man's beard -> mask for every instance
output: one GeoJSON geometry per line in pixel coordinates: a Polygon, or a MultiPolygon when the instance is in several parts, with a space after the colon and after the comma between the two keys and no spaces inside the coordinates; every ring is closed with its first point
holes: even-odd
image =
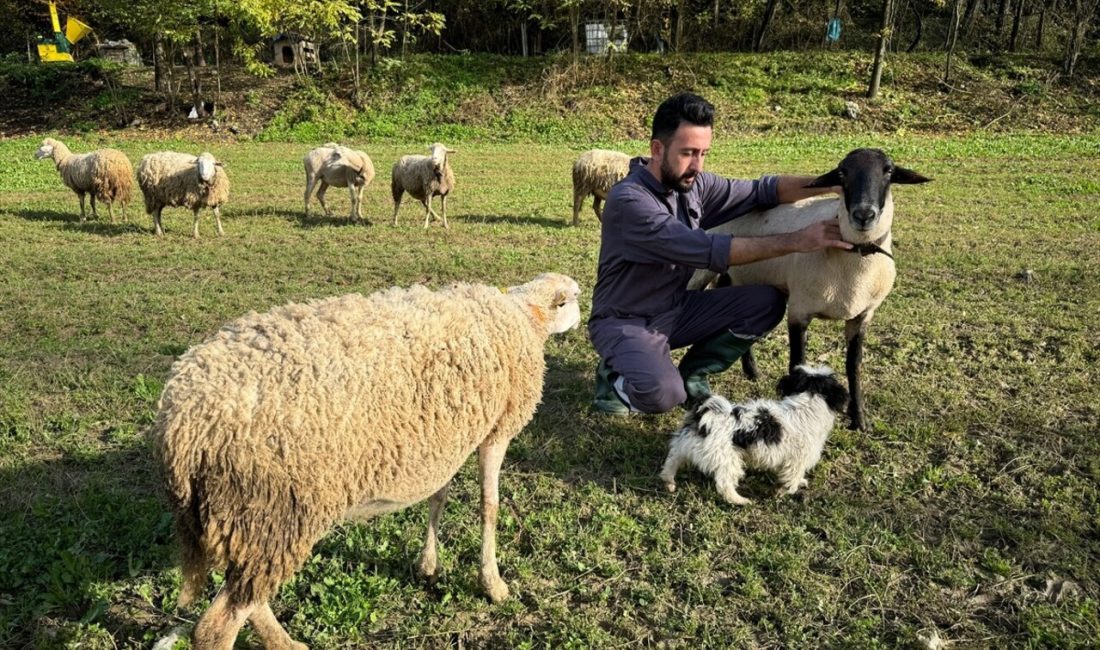
{"type": "Polygon", "coordinates": [[[694,172],[688,171],[680,175],[675,174],[668,163],[666,157],[662,157],[660,169],[662,178],[661,179],[662,184],[677,191],[682,193],[687,192],[691,188],[692,182],[697,174],[694,172]]]}

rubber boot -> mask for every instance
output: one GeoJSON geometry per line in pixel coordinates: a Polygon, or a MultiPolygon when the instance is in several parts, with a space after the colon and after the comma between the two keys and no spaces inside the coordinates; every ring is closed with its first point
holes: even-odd
{"type": "Polygon", "coordinates": [[[719,373],[727,369],[752,347],[754,340],[738,337],[727,330],[715,336],[692,345],[682,359],[679,366],[679,372],[684,381],[687,398],[684,406],[689,408],[707,398],[712,394],[707,378],[708,375],[719,373]]]}
{"type": "Polygon", "coordinates": [[[631,411],[629,406],[620,397],[613,385],[619,375],[610,369],[602,358],[596,370],[595,389],[595,395],[593,403],[594,408],[601,413],[613,415],[629,415],[631,411]]]}

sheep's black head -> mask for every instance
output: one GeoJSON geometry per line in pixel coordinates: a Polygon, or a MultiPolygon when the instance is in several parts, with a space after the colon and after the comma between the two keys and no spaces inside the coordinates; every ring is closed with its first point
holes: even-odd
{"type": "Polygon", "coordinates": [[[811,181],[806,187],[841,187],[851,226],[857,231],[865,232],[874,228],[888,199],[891,183],[914,184],[929,182],[931,179],[905,168],[896,166],[887,154],[880,149],[863,148],[852,151],[831,171],[811,181]]]}

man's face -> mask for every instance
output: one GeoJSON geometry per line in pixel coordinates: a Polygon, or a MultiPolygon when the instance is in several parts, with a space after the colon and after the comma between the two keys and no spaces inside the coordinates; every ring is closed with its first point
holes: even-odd
{"type": "Polygon", "coordinates": [[[655,139],[651,142],[653,156],[660,156],[661,181],[665,186],[680,192],[687,192],[694,183],[697,174],[703,171],[705,157],[709,152],[712,139],[712,127],[685,123],[680,125],[667,144],[655,139]]]}

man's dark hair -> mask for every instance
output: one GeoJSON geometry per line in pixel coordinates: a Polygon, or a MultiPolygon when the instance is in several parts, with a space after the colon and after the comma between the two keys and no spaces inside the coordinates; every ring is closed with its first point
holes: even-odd
{"type": "Polygon", "coordinates": [[[653,119],[651,139],[656,139],[666,143],[684,121],[699,126],[713,126],[714,106],[700,96],[692,93],[685,92],[669,97],[658,108],[653,119]]]}

